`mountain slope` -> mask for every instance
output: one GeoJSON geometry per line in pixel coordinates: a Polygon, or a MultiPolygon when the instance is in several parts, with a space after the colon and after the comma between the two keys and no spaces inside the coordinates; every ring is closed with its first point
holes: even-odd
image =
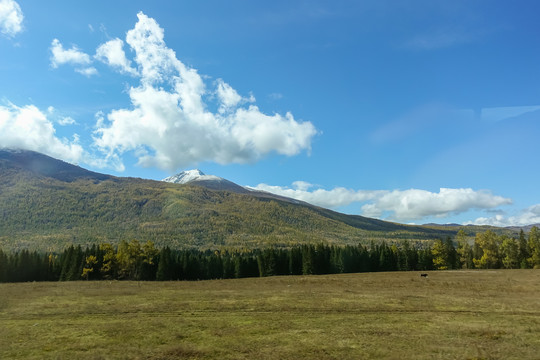
{"type": "Polygon", "coordinates": [[[71,182],[80,179],[90,179],[99,181],[113,178],[108,175],[92,172],[77,166],[58,160],[37,152],[25,150],[3,149],[0,148],[0,171],[5,172],[10,171],[17,171],[28,172],[36,176],[48,177],[67,182],[71,182]]]}
{"type": "Polygon", "coordinates": [[[101,242],[116,243],[134,238],[141,241],[152,240],[159,246],[188,247],[203,249],[214,249],[222,247],[253,248],[273,245],[288,246],[306,243],[358,244],[373,241],[406,239],[425,240],[454,235],[458,229],[444,229],[396,224],[378,220],[342,214],[289,199],[223,190],[217,191],[205,187],[131,178],[120,178],[91,172],[37,153],[1,151],[0,156],[0,248],[7,249],[29,248],[47,250],[58,250],[69,244],[89,245],[101,242]]]}

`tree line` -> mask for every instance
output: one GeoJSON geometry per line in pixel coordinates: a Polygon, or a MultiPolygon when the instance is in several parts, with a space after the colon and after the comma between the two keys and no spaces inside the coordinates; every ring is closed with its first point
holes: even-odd
{"type": "Polygon", "coordinates": [[[472,245],[463,230],[459,231],[455,239],[436,240],[431,244],[422,248],[413,247],[407,240],[398,244],[372,243],[368,246],[305,245],[288,248],[268,248],[257,250],[225,250],[221,251],[179,250],[166,247],[159,249],[150,241],[143,243],[136,240],[123,241],[116,247],[107,243],[84,248],[80,246],[70,246],[60,253],[43,253],[25,250],[13,253],[0,252],[0,282],[95,280],[198,280],[236,278],[283,275],[304,275],[392,271],[461,269],[540,268],[540,234],[537,227],[533,227],[527,237],[522,230],[518,239],[512,238],[489,231],[477,234],[472,245]]]}

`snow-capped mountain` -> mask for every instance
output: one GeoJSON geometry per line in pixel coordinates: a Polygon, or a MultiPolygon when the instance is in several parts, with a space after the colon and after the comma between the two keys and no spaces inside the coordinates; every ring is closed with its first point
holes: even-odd
{"type": "Polygon", "coordinates": [[[220,177],[212,175],[207,175],[197,169],[184,171],[164,179],[161,181],[179,184],[185,184],[201,186],[213,190],[224,190],[242,194],[249,194],[261,198],[267,198],[285,201],[296,204],[304,203],[304,202],[268,192],[258,190],[248,187],[241,186],[235,183],[220,177]]]}
{"type": "Polygon", "coordinates": [[[226,190],[238,193],[248,193],[250,190],[220,177],[212,175],[207,175],[197,169],[184,171],[164,179],[161,181],[180,184],[199,185],[214,190],[226,190]]]}
{"type": "Polygon", "coordinates": [[[184,184],[194,181],[219,181],[225,179],[212,175],[207,175],[198,169],[190,170],[183,171],[175,175],[166,178],[161,181],[173,183],[184,184]]]}

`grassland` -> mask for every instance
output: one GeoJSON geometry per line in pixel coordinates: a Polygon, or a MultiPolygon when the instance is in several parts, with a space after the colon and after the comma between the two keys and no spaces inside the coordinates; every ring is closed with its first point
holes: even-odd
{"type": "Polygon", "coordinates": [[[450,271],[430,272],[428,278],[421,278],[417,272],[371,273],[323,276],[283,277],[191,282],[80,282],[0,284],[0,359],[177,359],[531,359],[540,357],[540,270],[496,270],[490,271],[450,271]]]}

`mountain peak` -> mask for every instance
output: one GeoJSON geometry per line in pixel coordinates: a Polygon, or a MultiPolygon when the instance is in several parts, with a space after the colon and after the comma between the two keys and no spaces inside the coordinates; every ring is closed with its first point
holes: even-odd
{"type": "Polygon", "coordinates": [[[212,175],[207,175],[198,169],[187,170],[166,178],[161,181],[172,183],[181,184],[187,184],[200,186],[214,190],[225,190],[237,193],[251,193],[251,191],[226,179],[212,175]]]}
{"type": "Polygon", "coordinates": [[[218,180],[223,180],[216,176],[204,174],[201,170],[197,169],[192,169],[194,170],[189,170],[183,171],[175,175],[166,178],[161,181],[180,184],[185,184],[194,181],[218,180]]]}

